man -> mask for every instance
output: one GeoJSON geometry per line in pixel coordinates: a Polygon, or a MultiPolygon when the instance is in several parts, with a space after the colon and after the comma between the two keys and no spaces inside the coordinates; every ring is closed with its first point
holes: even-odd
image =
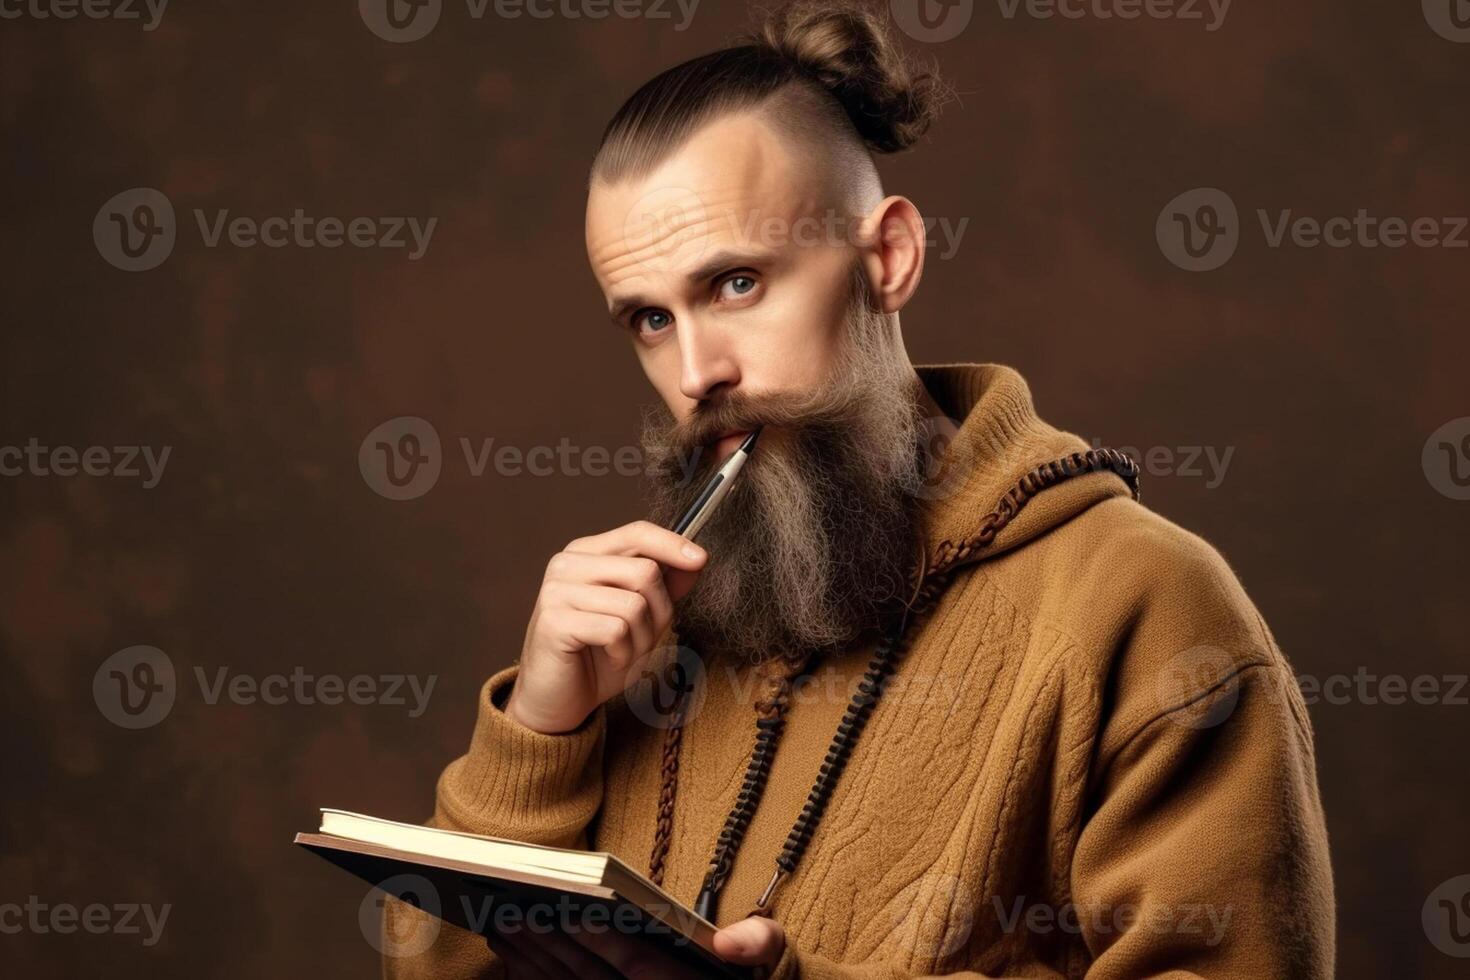
{"type": "MultiPolygon", "coordinates": [[[[918,289],[925,256],[923,219],[909,199],[884,193],[871,155],[913,144],[934,114],[936,81],[909,68],[873,14],[827,2],[784,8],[756,41],[672,68],[637,92],[611,122],[592,170],[585,231],[592,270],[662,404],[647,420],[652,519],[576,539],[549,560],[518,663],[487,682],[470,750],[442,775],[433,825],[546,844],[611,851],[714,921],[719,955],[778,977],[1071,976],[1329,977],[1333,959],[1331,878],[1307,716],[1273,638],[1217,552],[1134,500],[1135,467],[1038,419],[1022,377],[1001,365],[911,366],[897,316],[918,289]],[[759,447],[697,545],[667,530],[706,472],[757,428],[759,447]],[[671,665],[690,678],[672,715],[652,711],[671,665]]],[[[655,944],[618,932],[491,930],[483,937],[445,925],[427,952],[384,960],[389,976],[674,977],[690,975],[655,944]]],[[[421,913],[394,903],[385,928],[397,936],[422,924],[421,913]]]]}

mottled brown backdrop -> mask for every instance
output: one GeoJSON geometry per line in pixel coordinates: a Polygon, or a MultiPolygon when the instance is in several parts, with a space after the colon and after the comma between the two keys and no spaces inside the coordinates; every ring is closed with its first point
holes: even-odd
{"type": "MultiPolygon", "coordinates": [[[[747,25],[744,4],[704,0],[692,14],[646,0],[641,17],[589,16],[609,7],[559,0],[550,17],[506,17],[447,0],[426,37],[391,42],[370,1],[176,3],[158,21],[59,16],[65,0],[5,0],[0,25],[0,118],[5,144],[0,446],[49,452],[0,476],[0,903],[85,906],[170,905],[163,934],[3,932],[0,955],[19,976],[363,976],[377,969],[356,918],[363,888],[288,843],[327,804],[412,820],[427,816],[437,771],[468,742],[477,684],[515,655],[545,558],[569,538],[639,516],[636,477],[472,474],[460,445],[632,446],[646,389],[625,340],[606,324],[581,243],[585,168],[607,116],[650,73],[730,39],[747,25]],[[438,220],[425,253],[410,248],[209,245],[193,217],[292,215],[438,220]],[[239,704],[199,688],[234,675],[436,676],[428,705],[239,704]],[[383,497],[359,467],[359,448],[375,426],[405,415],[431,422],[442,443],[438,483],[411,501],[383,497]],[[135,731],[109,720],[107,657],[138,645],[162,650],[178,674],[168,716],[135,731]],[[154,188],[176,211],[173,251],[150,271],[123,271],[105,204],[130,188],[154,188]],[[171,452],[160,478],[63,474],[98,446],[117,469],[131,446],[171,452]]],[[[881,165],[888,185],[961,234],[957,251],[932,260],[903,326],[915,360],[1000,360],[1025,372],[1044,417],[1087,437],[1147,454],[1144,501],[1221,548],[1304,676],[1436,677],[1444,694],[1466,670],[1468,502],[1431,434],[1455,447],[1466,428],[1470,249],[1421,245],[1273,246],[1257,215],[1432,218],[1443,237],[1470,211],[1470,47],[1444,3],[1234,2],[1222,22],[1202,3],[1188,17],[1042,17],[989,0],[954,37],[909,43],[940,66],[959,94],[921,147],[881,165]],[[1210,272],[1178,268],[1155,233],[1164,206],[1195,188],[1221,189],[1238,209],[1236,253],[1210,272]]],[[[1312,705],[1340,902],[1340,976],[1461,976],[1470,943],[1434,942],[1421,917],[1435,889],[1470,871],[1465,703],[1384,704],[1367,679],[1345,701],[1312,705]]]]}

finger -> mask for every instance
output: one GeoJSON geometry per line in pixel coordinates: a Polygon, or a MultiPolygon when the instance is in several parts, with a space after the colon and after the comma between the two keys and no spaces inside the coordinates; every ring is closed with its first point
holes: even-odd
{"type": "Polygon", "coordinates": [[[672,601],[678,601],[691,591],[698,581],[701,570],[689,571],[671,568],[665,572],[665,587],[672,601]]]}
{"type": "Polygon", "coordinates": [[[546,625],[551,634],[564,638],[571,652],[585,648],[602,649],[613,665],[626,665],[632,661],[633,654],[630,642],[631,634],[629,624],[618,617],[561,607],[547,614],[546,625]]]}
{"type": "MultiPolygon", "coordinates": [[[[622,980],[621,975],[599,956],[560,930],[534,936],[536,941],[543,952],[553,958],[573,976],[585,980],[622,980]]],[[[574,928],[569,935],[573,936],[582,930],[574,928]]]]}
{"type": "Polygon", "coordinates": [[[715,952],[724,959],[735,964],[751,966],[773,966],[780,958],[785,947],[784,928],[773,920],[761,917],[748,917],[717,931],[714,937],[715,952]]]}
{"type": "Polygon", "coordinates": [[[655,616],[655,623],[665,625],[672,614],[672,601],[665,580],[666,570],[653,560],[645,557],[609,556],[564,552],[556,555],[548,565],[547,582],[603,585],[637,592],[643,596],[655,616]]]}
{"type": "Polygon", "coordinates": [[[482,934],[490,951],[505,965],[507,980],[559,980],[559,978],[549,976],[525,956],[516,945],[491,927],[482,934]]]}
{"type": "Polygon", "coordinates": [[[611,965],[619,976],[641,980],[691,978],[697,976],[674,956],[658,946],[657,941],[645,935],[631,935],[612,929],[595,933],[582,930],[571,934],[571,938],[611,965]]]}
{"type": "Polygon", "coordinates": [[[648,557],[667,566],[690,570],[701,568],[707,557],[705,550],[685,537],[648,521],[637,521],[601,534],[577,539],[567,546],[566,551],[581,553],[648,557]]]}
{"type": "MultiPolygon", "coordinates": [[[[581,611],[615,616],[624,620],[631,628],[633,646],[640,651],[651,647],[666,623],[662,621],[665,615],[671,615],[671,605],[667,614],[641,593],[615,587],[580,583],[557,583],[552,588],[551,599],[581,611]]],[[[666,593],[656,592],[660,599],[667,599],[666,593]]]]}
{"type": "Polygon", "coordinates": [[[506,946],[523,971],[536,980],[576,980],[576,975],[567,969],[559,960],[544,949],[540,941],[543,937],[532,934],[525,925],[519,925],[504,929],[489,928],[485,933],[488,945],[492,934],[506,946]]]}

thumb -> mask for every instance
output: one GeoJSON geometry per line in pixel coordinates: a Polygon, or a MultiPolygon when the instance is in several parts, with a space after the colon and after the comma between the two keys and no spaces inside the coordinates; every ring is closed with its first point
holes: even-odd
{"type": "Polygon", "coordinates": [[[715,952],[722,958],[734,964],[752,966],[773,966],[780,959],[785,947],[784,928],[772,919],[761,917],[748,917],[717,931],[714,937],[715,952]]]}
{"type": "Polygon", "coordinates": [[[703,567],[690,570],[668,567],[665,572],[665,582],[667,590],[671,599],[676,602],[690,592],[697,582],[703,567]]]}

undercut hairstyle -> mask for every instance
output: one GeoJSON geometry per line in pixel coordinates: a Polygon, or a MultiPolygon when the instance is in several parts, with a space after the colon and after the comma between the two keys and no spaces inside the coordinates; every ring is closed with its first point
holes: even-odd
{"type": "Polygon", "coordinates": [[[881,187],[871,153],[892,153],[909,148],[926,132],[946,91],[936,72],[913,63],[892,35],[884,3],[881,12],[858,0],[798,0],[767,14],[759,28],[736,45],[695,58],[661,73],[638,89],[613,116],[605,131],[591,168],[590,181],[610,184],[647,175],[682,146],[698,129],[726,114],[756,109],[782,135],[828,169],[846,206],[855,211],[876,205],[881,187]]]}

